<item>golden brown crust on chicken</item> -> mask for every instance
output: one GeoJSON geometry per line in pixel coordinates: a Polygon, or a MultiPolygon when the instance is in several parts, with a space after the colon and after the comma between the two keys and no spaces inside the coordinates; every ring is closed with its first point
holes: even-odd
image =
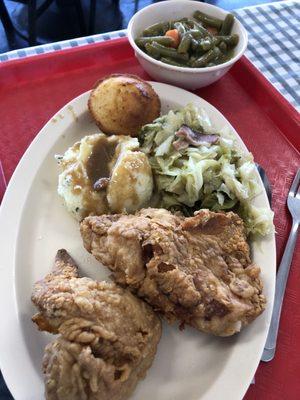
{"type": "Polygon", "coordinates": [[[117,215],[86,218],[81,224],[81,233],[85,248],[101,262],[112,270],[115,281],[124,286],[128,286],[132,292],[143,298],[170,321],[177,319],[183,324],[187,323],[202,331],[222,336],[228,336],[237,332],[260,314],[265,306],[259,267],[251,263],[249,248],[242,220],[234,213],[215,213],[204,209],[191,218],[176,216],[163,209],[143,209],[135,215],[117,215]]]}
{"type": "Polygon", "coordinates": [[[79,278],[76,264],[65,250],[60,250],[57,254],[54,270],[42,280],[35,284],[32,300],[40,312],[32,318],[40,329],[61,335],[46,347],[43,363],[45,376],[46,398],[50,400],[124,400],[131,394],[139,380],[144,377],[154,358],[161,333],[161,325],[158,318],[147,304],[138,299],[129,292],[117,286],[113,283],[98,282],[88,278],[79,278]]]}
{"type": "Polygon", "coordinates": [[[107,134],[124,135],[136,136],[143,125],[151,122],[160,115],[161,104],[158,96],[150,84],[135,75],[123,74],[113,74],[98,81],[91,93],[88,102],[88,107],[91,114],[97,124],[102,131],[107,134]]]}

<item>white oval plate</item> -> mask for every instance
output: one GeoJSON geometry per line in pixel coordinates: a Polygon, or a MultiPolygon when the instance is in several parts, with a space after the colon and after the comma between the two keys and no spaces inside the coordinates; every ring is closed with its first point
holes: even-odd
{"type": "MultiPolygon", "coordinates": [[[[84,250],[76,221],[68,214],[56,192],[58,171],[54,155],[63,153],[68,147],[85,135],[97,132],[97,128],[90,119],[87,109],[88,92],[73,100],[59,111],[44,127],[27,150],[14,173],[2,203],[0,217],[0,238],[1,248],[0,271],[0,309],[1,313],[0,346],[0,366],[8,386],[16,400],[42,400],[44,390],[41,365],[44,346],[54,337],[48,334],[39,332],[30,320],[35,311],[30,299],[33,283],[47,274],[51,269],[56,251],[61,248],[66,248],[78,263],[82,274],[99,279],[108,278],[108,273],[84,250]]],[[[275,238],[273,234],[252,245],[254,261],[261,266],[265,293],[268,300],[267,310],[241,333],[230,338],[216,338],[188,328],[181,332],[176,325],[170,326],[164,323],[163,334],[154,363],[145,380],[139,384],[131,400],[151,400],[155,399],[172,400],[211,400],[215,399],[230,400],[242,399],[253,377],[261,355],[269,326],[274,292],[275,274],[275,238]]],[[[170,109],[181,107],[190,102],[195,102],[205,109],[216,127],[221,128],[226,125],[231,128],[243,148],[244,144],[228,121],[211,105],[197,96],[181,89],[160,83],[151,83],[161,99],[163,114],[170,109]]],[[[262,193],[254,200],[257,205],[269,207],[266,195],[262,185],[262,193]]]]}

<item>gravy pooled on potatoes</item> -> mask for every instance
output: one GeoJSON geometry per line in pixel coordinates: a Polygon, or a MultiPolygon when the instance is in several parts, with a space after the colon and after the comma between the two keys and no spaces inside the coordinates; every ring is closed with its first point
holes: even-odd
{"type": "Polygon", "coordinates": [[[153,189],[153,181],[151,168],[147,156],[139,150],[138,139],[127,136],[107,136],[101,133],[86,136],[67,150],[63,156],[56,156],[62,172],[59,174],[58,193],[64,200],[65,205],[68,210],[79,221],[89,215],[100,215],[111,212],[133,212],[143,207],[150,200],[153,189]]]}

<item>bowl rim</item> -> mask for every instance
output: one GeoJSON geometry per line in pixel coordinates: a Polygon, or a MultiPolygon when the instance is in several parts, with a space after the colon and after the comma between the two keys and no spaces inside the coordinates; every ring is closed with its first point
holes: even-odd
{"type": "MultiPolygon", "coordinates": [[[[242,35],[239,35],[241,40],[243,41],[241,50],[232,58],[224,63],[215,66],[199,68],[187,67],[174,66],[155,59],[151,57],[142,50],[137,46],[133,37],[132,34],[133,25],[140,15],[146,11],[144,10],[160,7],[161,2],[151,4],[143,8],[133,15],[129,21],[127,29],[128,39],[135,52],[143,58],[159,67],[174,71],[183,72],[194,73],[201,73],[214,71],[226,68],[231,66],[242,57],[247,47],[248,43],[248,34],[246,30],[240,21],[235,15],[235,20],[239,26],[242,33],[242,35]]],[[[193,3],[201,6],[202,2],[187,0],[167,0],[163,2],[163,4],[180,3],[193,3]]],[[[219,7],[206,3],[205,3],[210,9],[215,10],[220,10],[228,14],[228,10],[225,10],[219,7]]]]}

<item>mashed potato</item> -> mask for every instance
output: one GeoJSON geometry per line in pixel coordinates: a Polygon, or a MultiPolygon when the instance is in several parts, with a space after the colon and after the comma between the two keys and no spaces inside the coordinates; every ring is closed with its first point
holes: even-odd
{"type": "Polygon", "coordinates": [[[137,138],[131,138],[130,140],[122,142],[119,146],[120,152],[113,167],[109,184],[107,190],[107,198],[110,210],[115,213],[127,212],[132,213],[146,205],[152,195],[153,187],[152,171],[147,157],[144,153],[137,151],[139,144],[137,138]]]}
{"type": "Polygon", "coordinates": [[[78,221],[89,215],[100,215],[105,213],[134,212],[147,204],[151,197],[153,189],[153,181],[151,169],[147,156],[139,150],[138,139],[127,136],[108,136],[101,133],[87,136],[69,148],[63,156],[55,156],[61,168],[58,183],[58,194],[63,198],[66,208],[78,221]]]}

